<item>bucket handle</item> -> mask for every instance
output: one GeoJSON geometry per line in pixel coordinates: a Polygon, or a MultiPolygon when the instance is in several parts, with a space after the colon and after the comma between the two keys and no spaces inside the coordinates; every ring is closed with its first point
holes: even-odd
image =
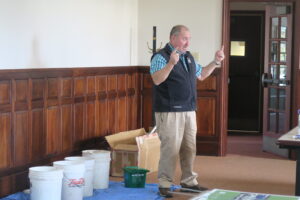
{"type": "Polygon", "coordinates": [[[154,128],[147,134],[149,135],[155,132],[157,128],[157,126],[152,127],[154,128]]]}

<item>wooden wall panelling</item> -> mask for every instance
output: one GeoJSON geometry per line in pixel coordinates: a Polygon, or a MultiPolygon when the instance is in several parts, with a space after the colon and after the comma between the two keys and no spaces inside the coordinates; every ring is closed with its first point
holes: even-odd
{"type": "Polygon", "coordinates": [[[44,110],[42,109],[34,109],[30,112],[31,118],[30,116],[31,126],[31,132],[29,140],[30,152],[30,161],[36,161],[43,158],[44,155],[45,157],[46,151],[46,138],[44,122],[44,110]]]}
{"type": "Polygon", "coordinates": [[[32,85],[31,84],[32,90],[32,95],[31,93],[32,99],[32,101],[43,100],[44,96],[45,86],[45,80],[42,78],[34,78],[36,79],[31,79],[32,85]]]}
{"type": "Polygon", "coordinates": [[[218,140],[201,139],[197,139],[197,155],[204,155],[215,156],[219,156],[218,152],[220,147],[217,141],[218,140]]]}
{"type": "Polygon", "coordinates": [[[48,155],[54,155],[60,153],[62,150],[62,138],[60,126],[60,109],[56,107],[50,107],[48,108],[47,109],[47,113],[46,120],[47,118],[46,125],[46,151],[48,155]]]}
{"type": "Polygon", "coordinates": [[[97,121],[96,125],[97,129],[97,136],[103,136],[107,135],[108,131],[108,109],[107,90],[107,76],[97,76],[96,81],[97,79],[97,86],[96,88],[98,96],[97,107],[96,106],[97,113],[96,114],[97,121]]]}
{"type": "Polygon", "coordinates": [[[81,143],[85,138],[86,130],[86,105],[85,101],[86,87],[86,81],[85,77],[75,77],[74,80],[74,96],[75,100],[74,109],[74,141],[75,149],[77,150],[81,147],[81,143]]]}
{"type": "Polygon", "coordinates": [[[116,97],[117,99],[117,75],[109,75],[108,78],[108,106],[108,134],[115,134],[118,129],[117,124],[118,126],[117,118],[118,120],[118,113],[117,111],[118,107],[116,97]]]}
{"type": "Polygon", "coordinates": [[[11,122],[12,112],[11,112],[13,107],[12,105],[12,101],[11,88],[12,90],[11,81],[9,80],[3,80],[1,81],[0,82],[0,172],[2,168],[3,169],[7,168],[12,166],[12,160],[11,160],[13,156],[12,152],[13,148],[12,141],[12,132],[11,122]]]}
{"type": "Polygon", "coordinates": [[[203,81],[198,81],[197,88],[197,90],[202,91],[215,91],[216,93],[217,87],[217,77],[214,75],[209,76],[208,78],[203,81]]]}
{"type": "Polygon", "coordinates": [[[60,79],[58,78],[48,78],[47,81],[47,95],[48,101],[51,99],[58,99],[58,98],[60,94],[60,79]]]}
{"type": "Polygon", "coordinates": [[[212,96],[213,97],[198,97],[197,102],[197,127],[198,131],[197,132],[197,136],[214,136],[216,133],[215,126],[216,112],[216,98],[212,96]]]}
{"type": "Polygon", "coordinates": [[[59,96],[59,92],[60,82],[58,78],[49,78],[45,79],[46,83],[45,88],[45,106],[46,136],[46,154],[49,155],[54,155],[60,153],[62,148],[62,141],[60,125],[60,113],[59,96]]]}
{"type": "MultiPolygon", "coordinates": [[[[74,77],[74,97],[79,100],[78,101],[83,102],[83,97],[85,96],[86,92],[86,81],[85,77],[74,77]]],[[[75,102],[76,104],[77,102],[77,101],[75,102]]]]}
{"type": "Polygon", "coordinates": [[[94,76],[88,76],[87,79],[87,109],[86,107],[87,113],[87,130],[86,139],[90,139],[96,137],[97,133],[96,135],[96,77],[94,76]]]}
{"type": "MultiPolygon", "coordinates": [[[[29,94],[29,83],[28,79],[16,79],[12,81],[13,85],[12,91],[13,97],[13,109],[14,115],[13,113],[14,119],[13,118],[14,123],[13,128],[14,135],[13,133],[15,143],[22,144],[21,150],[21,152],[16,152],[16,150],[14,150],[15,156],[17,155],[17,163],[19,159],[19,157],[24,157],[29,163],[32,159],[32,149],[29,147],[32,147],[31,142],[31,126],[30,121],[31,123],[30,117],[31,119],[29,100],[30,95],[29,94]],[[17,117],[23,118],[21,122],[17,122],[16,116],[17,117]],[[17,124],[22,127],[16,127],[17,124]],[[26,130],[23,134],[22,130],[26,130]],[[19,141],[19,139],[23,139],[23,141],[19,141]],[[22,135],[21,138],[19,138],[19,135],[22,135]],[[18,123],[23,123],[25,124],[20,124],[18,123]],[[26,151],[22,152],[24,149],[26,151]]],[[[23,163],[22,159],[20,162],[23,163]]],[[[16,164],[14,165],[20,165],[18,164],[20,163],[16,164]]]]}
{"type": "Polygon", "coordinates": [[[96,121],[94,120],[96,120],[96,116],[95,115],[96,109],[95,102],[90,102],[92,101],[88,102],[87,103],[87,133],[85,138],[88,139],[94,138],[97,134],[96,133],[95,125],[96,121]]]}
{"type": "Polygon", "coordinates": [[[14,106],[14,110],[19,111],[23,110],[27,110],[29,109],[28,105],[29,99],[29,83],[28,79],[23,80],[25,79],[19,80],[18,79],[13,81],[13,86],[14,106]]]}
{"type": "Polygon", "coordinates": [[[8,195],[14,192],[15,191],[17,191],[11,186],[13,186],[12,179],[12,177],[10,176],[3,176],[1,177],[0,178],[0,196],[3,196],[8,195]]]}
{"type": "Polygon", "coordinates": [[[46,100],[46,126],[46,153],[49,155],[54,155],[60,153],[62,150],[62,145],[61,124],[61,120],[60,115],[61,117],[61,112],[59,100],[60,92],[60,79],[56,77],[57,78],[48,78],[46,79],[47,83],[45,88],[46,90],[45,98],[46,100]]]}
{"type": "Polygon", "coordinates": [[[137,83],[137,73],[131,73],[127,75],[127,111],[128,109],[127,114],[128,123],[127,121],[128,126],[128,130],[132,130],[137,128],[138,127],[137,120],[137,113],[138,109],[137,104],[138,106],[137,99],[137,93],[136,91],[138,90],[137,83]]]}
{"type": "Polygon", "coordinates": [[[141,127],[142,123],[142,81],[143,76],[137,67],[116,67],[108,68],[44,69],[0,70],[0,168],[0,197],[28,188],[28,167],[33,166],[50,164],[55,160],[61,159],[83,149],[87,140],[93,140],[93,148],[97,148],[98,141],[105,145],[102,136],[141,127]]]}
{"type": "Polygon", "coordinates": [[[142,107],[143,105],[142,112],[143,113],[142,116],[143,116],[142,121],[142,126],[147,130],[149,130],[149,127],[152,127],[155,122],[154,121],[154,116],[152,116],[152,90],[153,84],[152,80],[151,75],[147,73],[148,74],[143,74],[142,85],[143,85],[142,100],[142,107]]]}
{"type": "Polygon", "coordinates": [[[126,74],[121,74],[117,76],[117,88],[118,93],[117,100],[117,119],[118,125],[117,123],[117,128],[116,132],[122,132],[128,130],[128,124],[127,105],[127,86],[127,78],[126,74]]]}
{"type": "Polygon", "coordinates": [[[16,111],[13,117],[13,141],[14,139],[13,147],[14,157],[13,155],[14,161],[14,166],[24,165],[25,164],[29,163],[29,116],[29,112],[27,111],[16,111]]]}
{"type": "Polygon", "coordinates": [[[23,79],[19,80],[17,79],[12,81],[13,85],[12,89],[13,99],[13,113],[14,111],[13,118],[13,129],[14,145],[15,149],[13,150],[14,154],[14,164],[15,166],[26,163],[29,163],[31,159],[31,132],[30,115],[28,103],[29,101],[29,83],[28,79],[23,79]],[[20,147],[17,146],[20,145],[20,147]]]}
{"type": "Polygon", "coordinates": [[[29,79],[30,97],[31,105],[31,109],[45,108],[44,107],[44,98],[45,84],[45,80],[41,78],[36,78],[34,79],[29,79]]]}
{"type": "Polygon", "coordinates": [[[0,105],[10,104],[11,102],[11,85],[9,80],[3,80],[1,81],[0,82],[0,105]]]}
{"type": "Polygon", "coordinates": [[[217,112],[219,109],[217,102],[219,101],[219,80],[220,78],[217,72],[215,72],[204,81],[198,81],[197,88],[198,97],[197,98],[197,124],[198,128],[197,133],[197,154],[204,155],[219,155],[220,149],[219,144],[220,136],[220,132],[218,128],[218,123],[217,112]]]}
{"type": "Polygon", "coordinates": [[[74,106],[74,136],[73,145],[76,150],[79,150],[81,145],[81,143],[84,139],[84,103],[76,103],[74,106]]]}
{"type": "Polygon", "coordinates": [[[12,134],[11,133],[11,113],[0,113],[0,156],[0,170],[3,169],[11,167],[12,150],[11,139],[12,134]]]}
{"type": "Polygon", "coordinates": [[[136,76],[136,84],[137,84],[136,88],[136,92],[137,110],[137,119],[136,117],[137,123],[137,128],[142,127],[143,127],[143,108],[142,101],[143,103],[143,94],[142,96],[143,90],[143,69],[145,68],[139,67],[139,70],[136,76]]]}
{"type": "Polygon", "coordinates": [[[197,100],[197,122],[198,130],[197,135],[200,136],[212,136],[216,134],[216,128],[215,124],[216,118],[216,100],[217,84],[216,80],[217,80],[216,76],[213,74],[205,80],[203,81],[198,81],[197,86],[197,91],[198,95],[197,100]]]}
{"type": "Polygon", "coordinates": [[[62,86],[61,88],[61,92],[62,104],[66,104],[73,103],[67,100],[70,100],[73,96],[73,88],[72,77],[63,77],[61,81],[62,86]]]}
{"type": "Polygon", "coordinates": [[[61,78],[61,124],[62,144],[62,151],[67,152],[65,151],[70,151],[72,150],[73,140],[73,123],[74,125],[73,116],[73,88],[73,82],[72,77],[65,77],[61,78]]]}
{"type": "Polygon", "coordinates": [[[63,152],[70,151],[72,150],[73,138],[73,123],[72,105],[62,105],[61,110],[61,124],[62,142],[62,150],[63,152]]]}

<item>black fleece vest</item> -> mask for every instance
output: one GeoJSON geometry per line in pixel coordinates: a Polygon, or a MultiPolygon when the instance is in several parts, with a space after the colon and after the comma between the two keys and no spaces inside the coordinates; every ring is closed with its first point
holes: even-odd
{"type": "MultiPolygon", "coordinates": [[[[165,81],[158,85],[154,85],[153,90],[154,94],[153,103],[153,108],[155,112],[171,112],[196,111],[196,96],[197,98],[196,89],[196,68],[194,59],[190,52],[186,52],[185,56],[185,60],[188,70],[187,72],[180,58],[174,67],[165,81]]],[[[168,64],[169,61],[171,52],[172,52],[170,46],[167,44],[164,48],[152,56],[151,60],[153,59],[154,55],[159,54],[163,56],[166,60],[168,64]]]]}

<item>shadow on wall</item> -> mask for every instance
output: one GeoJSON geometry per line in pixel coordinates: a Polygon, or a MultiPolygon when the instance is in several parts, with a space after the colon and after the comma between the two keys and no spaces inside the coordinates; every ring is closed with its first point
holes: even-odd
{"type": "Polygon", "coordinates": [[[30,60],[28,66],[34,68],[40,68],[44,66],[40,58],[39,51],[39,45],[37,40],[36,37],[33,37],[32,44],[32,52],[30,60]]]}

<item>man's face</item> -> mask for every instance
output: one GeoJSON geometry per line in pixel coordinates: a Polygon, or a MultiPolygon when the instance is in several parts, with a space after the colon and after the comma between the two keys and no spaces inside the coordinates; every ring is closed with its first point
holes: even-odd
{"type": "Polygon", "coordinates": [[[189,46],[191,37],[189,31],[185,29],[181,29],[180,33],[177,35],[172,35],[170,39],[170,41],[173,47],[178,49],[180,52],[185,53],[187,50],[189,46]]]}

